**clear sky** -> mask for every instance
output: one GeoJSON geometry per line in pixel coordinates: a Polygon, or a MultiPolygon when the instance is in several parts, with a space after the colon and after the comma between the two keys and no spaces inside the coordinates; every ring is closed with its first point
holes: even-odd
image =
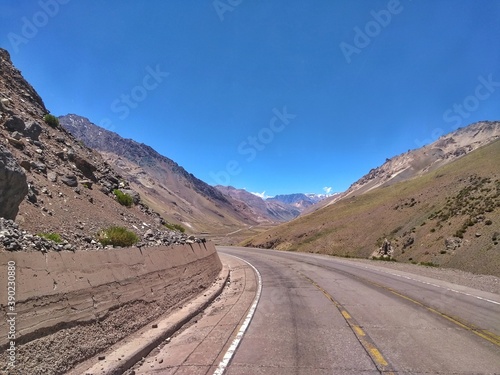
{"type": "Polygon", "coordinates": [[[0,4],[0,46],[10,51],[13,61],[43,98],[48,109],[55,115],[75,113],[124,136],[148,144],[207,183],[229,185],[268,195],[301,192],[323,193],[323,187],[340,192],[387,158],[428,143],[441,135],[476,121],[500,120],[500,1],[491,0],[356,0],[150,0],[146,1],[116,0],[2,0],[0,4]]]}

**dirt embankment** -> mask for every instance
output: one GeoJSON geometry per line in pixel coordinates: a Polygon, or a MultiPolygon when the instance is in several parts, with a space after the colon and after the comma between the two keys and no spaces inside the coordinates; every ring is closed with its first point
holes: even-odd
{"type": "Polygon", "coordinates": [[[180,246],[115,249],[69,252],[0,252],[0,267],[7,272],[0,272],[0,285],[6,289],[8,284],[8,266],[15,264],[15,314],[15,368],[8,368],[7,350],[11,344],[7,340],[9,329],[7,296],[3,292],[1,297],[0,344],[2,349],[0,373],[19,374],[62,374],[78,363],[94,355],[138,329],[159,316],[179,307],[185,302],[213,283],[221,269],[221,263],[212,243],[180,246]]]}

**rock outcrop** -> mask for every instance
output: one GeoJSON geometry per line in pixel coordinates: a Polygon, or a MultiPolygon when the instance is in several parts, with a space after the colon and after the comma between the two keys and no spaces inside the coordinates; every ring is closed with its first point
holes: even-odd
{"type": "Polygon", "coordinates": [[[391,259],[393,255],[394,251],[393,247],[390,241],[386,238],[385,238],[382,244],[379,248],[379,249],[374,252],[371,256],[372,259],[391,259]]]}
{"type": "Polygon", "coordinates": [[[8,219],[15,219],[19,209],[20,204],[28,192],[28,186],[26,176],[23,170],[19,165],[11,153],[4,147],[0,144],[0,217],[8,219]]]}
{"type": "Polygon", "coordinates": [[[13,65],[7,51],[0,49],[0,217],[7,219],[17,219],[15,223],[8,220],[1,221],[0,250],[17,251],[39,251],[43,252],[102,248],[98,240],[98,234],[109,227],[118,226],[134,232],[140,240],[139,247],[195,243],[203,241],[168,229],[164,218],[140,200],[140,195],[130,190],[130,182],[118,172],[96,151],[84,145],[62,127],[45,121],[48,112],[42,100],[33,88],[13,65]],[[129,192],[135,201],[132,207],[122,206],[115,198],[113,192],[116,188],[129,192]],[[61,242],[50,241],[43,238],[44,234],[57,235],[61,242]]]}

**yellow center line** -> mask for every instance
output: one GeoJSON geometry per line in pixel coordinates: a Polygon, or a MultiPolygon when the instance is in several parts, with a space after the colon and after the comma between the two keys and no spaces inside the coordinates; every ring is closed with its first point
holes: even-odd
{"type": "Polygon", "coordinates": [[[368,335],[362,330],[360,326],[344,308],[341,304],[334,299],[329,293],[313,280],[305,275],[297,271],[299,274],[324,294],[337,308],[357,338],[360,343],[366,351],[378,369],[384,373],[389,375],[393,374],[391,367],[381,353],[376,347],[374,343],[368,335]]]}
{"type": "Polygon", "coordinates": [[[393,294],[398,296],[422,307],[433,313],[438,315],[444,318],[458,326],[470,332],[471,332],[497,346],[500,346],[500,336],[497,335],[487,330],[479,329],[470,324],[463,322],[458,319],[445,314],[414,299],[404,295],[396,291],[391,288],[385,286],[371,281],[365,280],[367,282],[380,288],[387,290],[393,294]]]}
{"type": "Polygon", "coordinates": [[[341,312],[345,319],[351,319],[351,317],[348,313],[347,311],[343,310],[341,312]]]}
{"type": "Polygon", "coordinates": [[[361,336],[365,336],[365,334],[363,330],[358,326],[356,325],[352,325],[352,327],[355,331],[357,335],[363,337],[361,336]]]}

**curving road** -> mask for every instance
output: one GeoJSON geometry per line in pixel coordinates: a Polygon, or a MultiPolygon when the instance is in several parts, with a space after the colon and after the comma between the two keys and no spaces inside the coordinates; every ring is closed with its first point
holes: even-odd
{"type": "Polygon", "coordinates": [[[226,374],[415,374],[500,374],[500,296],[408,273],[397,271],[380,266],[318,255],[243,248],[217,247],[221,254],[234,255],[251,263],[260,273],[262,280],[262,292],[254,315],[237,349],[224,369],[226,374]]]}
{"type": "Polygon", "coordinates": [[[208,374],[252,375],[265,374],[279,375],[304,374],[500,374],[500,295],[485,292],[388,268],[376,262],[369,263],[318,255],[232,247],[217,247],[221,258],[231,271],[229,283],[220,296],[198,317],[134,368],[135,375],[152,374],[187,375],[208,374]]]}

